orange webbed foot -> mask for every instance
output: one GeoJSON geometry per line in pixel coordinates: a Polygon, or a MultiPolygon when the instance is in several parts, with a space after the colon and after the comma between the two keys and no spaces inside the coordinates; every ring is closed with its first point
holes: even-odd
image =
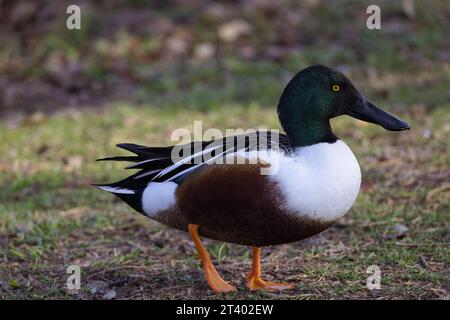
{"type": "Polygon", "coordinates": [[[229,292],[236,291],[236,288],[224,280],[219,274],[215,268],[212,264],[209,264],[204,266],[204,270],[206,279],[208,283],[212,290],[216,293],[225,293],[229,292]]]}
{"type": "Polygon", "coordinates": [[[261,279],[260,274],[260,257],[261,249],[258,247],[253,247],[252,269],[247,278],[247,287],[252,290],[261,290],[276,291],[280,291],[288,289],[291,289],[295,287],[295,285],[288,283],[281,283],[266,281],[261,279]]]}
{"type": "Polygon", "coordinates": [[[258,276],[257,276],[250,274],[248,277],[247,283],[247,287],[251,290],[261,290],[276,291],[276,292],[288,289],[291,289],[295,287],[295,285],[290,283],[286,283],[280,282],[281,283],[267,281],[263,280],[258,276]]]}

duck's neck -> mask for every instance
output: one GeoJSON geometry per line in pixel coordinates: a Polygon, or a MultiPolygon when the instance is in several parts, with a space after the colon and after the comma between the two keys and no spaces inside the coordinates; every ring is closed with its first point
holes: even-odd
{"type": "Polygon", "coordinates": [[[299,95],[298,86],[293,86],[291,82],[283,92],[278,105],[278,116],[282,127],[286,133],[293,148],[307,146],[323,142],[334,143],[338,138],[333,134],[328,117],[325,114],[325,108],[320,105],[321,101],[315,101],[313,92],[304,91],[299,95]],[[324,110],[324,116],[318,116],[317,110],[324,110]],[[316,108],[315,112],[310,111],[316,108]]]}
{"type": "Polygon", "coordinates": [[[304,119],[304,117],[300,123],[296,121],[290,119],[299,119],[296,117],[290,117],[283,121],[280,115],[280,120],[281,124],[289,139],[291,146],[295,148],[313,145],[324,142],[331,143],[337,142],[337,137],[333,133],[329,121],[323,122],[310,119],[304,119]]]}

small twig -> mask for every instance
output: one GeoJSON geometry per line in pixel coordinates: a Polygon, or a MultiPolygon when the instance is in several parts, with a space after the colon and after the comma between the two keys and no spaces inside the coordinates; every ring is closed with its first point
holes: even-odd
{"type": "Polygon", "coordinates": [[[325,276],[328,272],[328,269],[326,270],[325,271],[320,277],[318,280],[319,283],[325,276]]]}
{"type": "Polygon", "coordinates": [[[448,244],[440,243],[409,243],[395,242],[395,244],[399,246],[410,247],[416,247],[433,246],[443,246],[448,244]]]}
{"type": "Polygon", "coordinates": [[[373,227],[378,226],[384,225],[392,223],[392,219],[391,221],[381,221],[369,222],[361,225],[361,228],[373,227]]]}
{"type": "Polygon", "coordinates": [[[107,269],[93,273],[87,276],[87,279],[89,279],[95,276],[101,275],[104,274],[108,272],[120,270],[125,269],[130,269],[145,270],[148,268],[140,266],[132,265],[126,265],[124,266],[123,266],[112,268],[107,269]]]}

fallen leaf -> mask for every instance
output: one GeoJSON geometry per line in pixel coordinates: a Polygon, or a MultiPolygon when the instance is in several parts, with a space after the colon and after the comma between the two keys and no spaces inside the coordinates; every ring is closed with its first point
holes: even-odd
{"type": "Polygon", "coordinates": [[[233,42],[243,36],[251,33],[252,28],[250,24],[244,20],[240,19],[237,19],[223,24],[219,27],[218,32],[220,39],[226,42],[233,42]]]}

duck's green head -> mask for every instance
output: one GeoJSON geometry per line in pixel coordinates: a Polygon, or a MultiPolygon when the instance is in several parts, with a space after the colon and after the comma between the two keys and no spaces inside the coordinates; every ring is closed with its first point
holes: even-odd
{"type": "Polygon", "coordinates": [[[278,114],[282,126],[288,136],[291,143],[294,147],[311,145],[322,142],[334,142],[337,138],[332,132],[329,120],[334,117],[345,114],[364,121],[377,124],[390,131],[399,131],[409,129],[409,124],[380,109],[363,97],[348,78],[340,72],[325,66],[318,65],[306,68],[296,74],[286,87],[280,99],[278,107],[278,114]]]}

